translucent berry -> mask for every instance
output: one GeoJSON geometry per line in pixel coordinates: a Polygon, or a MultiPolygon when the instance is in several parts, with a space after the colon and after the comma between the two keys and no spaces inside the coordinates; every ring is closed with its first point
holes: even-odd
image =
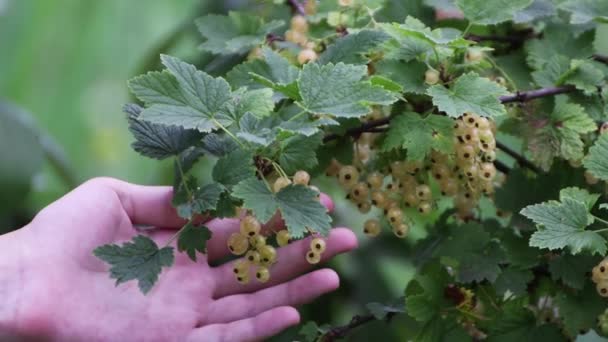
{"type": "Polygon", "coordinates": [[[379,173],[377,172],[373,172],[367,176],[367,183],[371,189],[376,190],[378,190],[382,188],[383,182],[384,177],[379,173]]]}
{"type": "Polygon", "coordinates": [[[262,283],[263,283],[267,282],[270,278],[270,272],[268,268],[263,266],[261,266],[257,268],[256,273],[255,275],[257,280],[262,283]]]}
{"type": "Polygon", "coordinates": [[[373,191],[371,195],[371,204],[376,207],[383,208],[387,200],[387,198],[383,191],[373,191]]]}
{"type": "Polygon", "coordinates": [[[233,269],[233,273],[236,275],[246,275],[248,274],[249,266],[250,266],[249,262],[245,259],[240,259],[242,260],[237,260],[234,264],[233,269]]]}
{"type": "Polygon", "coordinates": [[[250,279],[248,275],[238,275],[237,274],[236,279],[239,283],[245,285],[243,284],[248,284],[250,279]]]}
{"type": "Polygon", "coordinates": [[[418,212],[424,215],[428,214],[430,213],[432,209],[432,205],[429,202],[423,201],[418,205],[418,212]]]}
{"type": "Polygon", "coordinates": [[[356,201],[362,201],[367,199],[369,195],[369,189],[366,183],[360,182],[359,182],[352,188],[350,192],[351,198],[352,198],[356,201]]]}
{"type": "Polygon", "coordinates": [[[273,189],[275,193],[278,192],[284,188],[291,184],[291,180],[285,177],[281,177],[277,178],[273,185],[273,189]]]}
{"type": "Polygon", "coordinates": [[[457,156],[461,161],[468,162],[472,161],[475,155],[475,150],[473,146],[469,145],[462,145],[457,147],[457,156]]]}
{"type": "Polygon", "coordinates": [[[608,281],[602,281],[598,283],[597,282],[596,289],[597,291],[600,296],[604,297],[608,297],[608,281]]]}
{"type": "Polygon", "coordinates": [[[405,223],[401,223],[398,225],[393,227],[393,234],[399,238],[405,238],[407,235],[409,231],[409,225],[408,225],[405,223]]]}
{"type": "Polygon", "coordinates": [[[405,170],[404,163],[400,161],[395,161],[391,163],[390,167],[390,171],[393,177],[393,178],[398,179],[403,176],[406,172],[405,170]]]}
{"type": "Polygon", "coordinates": [[[406,172],[412,175],[416,174],[422,167],[422,161],[416,160],[410,160],[412,161],[407,161],[404,166],[406,172]]]}
{"type": "Polygon", "coordinates": [[[425,83],[429,85],[434,85],[438,83],[440,78],[440,74],[437,70],[431,69],[427,69],[427,70],[425,73],[425,83]]]}
{"type": "Polygon", "coordinates": [[[608,133],[608,122],[603,122],[600,127],[599,129],[599,133],[602,134],[608,133]]]}
{"type": "Polygon", "coordinates": [[[478,166],[475,164],[471,164],[466,166],[462,169],[462,171],[466,177],[470,179],[477,177],[479,170],[478,166]]]}
{"type": "Polygon", "coordinates": [[[348,189],[352,188],[354,186],[358,183],[359,175],[359,173],[357,169],[353,166],[348,165],[350,166],[345,166],[340,169],[339,174],[339,181],[341,185],[348,189]]]}
{"type": "Polygon", "coordinates": [[[310,248],[311,250],[319,253],[323,253],[325,251],[326,247],[326,243],[323,239],[319,238],[315,238],[311,240],[310,244],[310,248]]]}
{"type": "Polygon", "coordinates": [[[592,174],[588,171],[585,171],[584,173],[584,177],[587,184],[592,185],[594,185],[598,183],[599,181],[599,179],[597,178],[592,174]]]}
{"type": "Polygon", "coordinates": [[[285,230],[281,230],[276,233],[276,240],[278,245],[282,247],[283,246],[285,246],[290,243],[289,242],[290,236],[288,230],[284,229],[285,230]]]}
{"type": "Polygon", "coordinates": [[[299,52],[299,53],[297,57],[298,62],[301,64],[305,64],[309,62],[314,61],[316,60],[318,56],[316,52],[314,50],[310,49],[304,49],[299,52]]]}
{"type": "Polygon", "coordinates": [[[403,211],[397,207],[395,207],[388,210],[387,217],[391,225],[394,226],[398,225],[402,222],[403,218],[403,211]]]}
{"type": "Polygon", "coordinates": [[[420,200],[419,199],[415,192],[408,192],[404,194],[403,198],[404,202],[407,207],[413,207],[417,206],[420,200]]]}
{"type": "Polygon", "coordinates": [[[484,53],[480,49],[474,48],[469,48],[465,55],[465,61],[471,63],[473,63],[481,61],[484,57],[484,53]]]}
{"type": "Polygon", "coordinates": [[[308,30],[308,25],[307,21],[305,17],[301,15],[296,15],[292,17],[291,22],[291,29],[298,32],[303,33],[307,32],[308,30]]]}
{"type": "Polygon", "coordinates": [[[421,184],[416,187],[416,191],[415,193],[419,200],[424,201],[430,200],[432,196],[431,190],[429,186],[425,184],[421,184]]]}
{"type": "Polygon", "coordinates": [[[490,128],[490,123],[488,119],[484,117],[480,117],[477,121],[476,126],[479,130],[485,130],[490,128]]]}
{"type": "Polygon", "coordinates": [[[239,233],[235,233],[231,234],[227,242],[228,247],[231,252],[236,255],[241,255],[245,253],[249,247],[249,243],[247,237],[239,233]]]}
{"type": "Polygon", "coordinates": [[[275,248],[269,245],[266,245],[259,248],[258,247],[258,251],[260,255],[260,262],[265,265],[268,265],[273,263],[276,261],[277,253],[275,248]]]}
{"type": "Polygon", "coordinates": [[[249,243],[251,247],[256,249],[266,244],[266,238],[263,236],[259,234],[249,238],[249,243]]]}
{"type": "Polygon", "coordinates": [[[489,163],[493,163],[496,159],[496,153],[494,150],[490,150],[486,152],[484,152],[483,157],[483,161],[489,163]]]}
{"type": "Polygon", "coordinates": [[[256,251],[252,250],[251,250],[246,253],[245,258],[247,261],[253,264],[256,264],[260,262],[260,253],[256,251]]]}
{"type": "Polygon", "coordinates": [[[325,171],[327,176],[337,176],[342,166],[337,160],[332,158],[329,165],[325,171]]]}
{"type": "Polygon", "coordinates": [[[481,164],[479,173],[481,178],[485,180],[492,180],[496,174],[496,169],[493,163],[484,163],[482,164],[481,164]]]}
{"type": "Polygon", "coordinates": [[[379,221],[375,219],[368,219],[366,222],[365,220],[363,232],[368,236],[373,237],[377,236],[380,232],[381,229],[379,221]]]}
{"type": "Polygon", "coordinates": [[[360,213],[366,214],[367,213],[371,210],[371,204],[368,202],[359,202],[358,204],[357,202],[357,207],[360,213]]]}
{"type": "Polygon", "coordinates": [[[306,255],[306,259],[309,264],[316,264],[320,262],[321,258],[321,253],[311,250],[309,250],[306,255]]]}
{"type": "Polygon", "coordinates": [[[447,179],[446,179],[440,183],[440,186],[442,194],[448,196],[454,196],[458,191],[458,184],[456,180],[451,178],[447,179]]]}
{"type": "Polygon", "coordinates": [[[310,181],[310,175],[305,171],[301,170],[299,171],[298,171],[294,174],[293,181],[295,184],[308,185],[310,181]]]}
{"type": "Polygon", "coordinates": [[[444,179],[449,177],[451,173],[449,167],[444,164],[436,164],[431,168],[433,176],[436,180],[440,181],[444,179]]]}
{"type": "Polygon", "coordinates": [[[245,236],[254,237],[252,236],[258,235],[261,229],[261,225],[260,223],[255,217],[248,215],[243,218],[240,223],[240,233],[245,236]]]}

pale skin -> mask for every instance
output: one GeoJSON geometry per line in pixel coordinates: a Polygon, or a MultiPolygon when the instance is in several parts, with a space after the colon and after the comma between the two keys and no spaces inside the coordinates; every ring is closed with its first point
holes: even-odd
{"type": "MultiPolygon", "coordinates": [[[[171,188],[140,186],[108,178],[99,178],[87,182],[41,211],[29,225],[15,232],[0,237],[0,339],[64,341],[120,341],[126,338],[130,341],[252,341],[263,340],[299,323],[300,318],[295,306],[308,302],[339,287],[339,278],[332,269],[313,269],[304,258],[310,239],[298,241],[279,249],[278,262],[271,269],[271,280],[263,285],[253,279],[248,285],[239,285],[232,274],[232,262],[213,267],[208,265],[230,254],[225,243],[229,235],[239,229],[238,219],[213,219],[205,223],[214,233],[208,244],[208,256],[200,255],[195,264],[185,254],[177,253],[174,266],[164,270],[156,284],[147,295],[141,294],[135,280],[116,286],[107,272],[109,266],[92,255],[92,250],[99,245],[129,241],[137,232],[133,225],[148,225],[158,227],[147,234],[162,247],[183,223],[170,204],[171,188]]],[[[323,255],[324,261],[355,248],[358,242],[349,229],[335,228],[327,239],[327,249],[323,255]]],[[[334,203],[323,194],[320,201],[331,211],[334,203]]]]}

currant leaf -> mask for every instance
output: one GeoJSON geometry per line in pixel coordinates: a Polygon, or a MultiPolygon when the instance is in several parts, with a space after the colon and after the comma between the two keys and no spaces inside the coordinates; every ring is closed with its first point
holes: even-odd
{"type": "Polygon", "coordinates": [[[253,156],[250,150],[236,149],[218,160],[212,171],[212,177],[214,181],[229,189],[231,188],[240,182],[255,175],[255,168],[253,164],[253,156]]]}
{"type": "Polygon", "coordinates": [[[608,135],[603,133],[596,141],[593,146],[589,149],[589,153],[583,160],[583,164],[588,171],[596,177],[602,180],[608,180],[608,135]]]}
{"type": "Polygon", "coordinates": [[[366,64],[369,62],[369,58],[365,56],[365,54],[390,38],[384,31],[364,29],[360,31],[350,34],[338,39],[325,50],[319,57],[319,63],[323,64],[332,63],[337,63],[341,62],[349,64],[366,64]]]}
{"type": "Polygon", "coordinates": [[[212,233],[205,225],[195,225],[191,222],[189,222],[182,228],[177,241],[177,247],[179,252],[186,252],[190,259],[195,262],[197,261],[196,252],[203,254],[206,254],[206,249],[207,241],[211,239],[212,233]]]}
{"type": "Polygon", "coordinates": [[[410,113],[406,112],[393,119],[388,131],[382,147],[384,151],[386,151],[397,148],[402,148],[407,150],[407,160],[423,160],[433,149],[444,153],[448,153],[452,152],[453,146],[453,120],[445,116],[433,115],[429,115],[425,118],[416,113],[410,113]]]}
{"type": "Polygon", "coordinates": [[[484,25],[494,25],[506,21],[511,20],[516,12],[528,7],[532,2],[532,0],[516,0],[512,1],[500,0],[456,0],[456,4],[464,13],[465,18],[474,23],[484,25]]]}

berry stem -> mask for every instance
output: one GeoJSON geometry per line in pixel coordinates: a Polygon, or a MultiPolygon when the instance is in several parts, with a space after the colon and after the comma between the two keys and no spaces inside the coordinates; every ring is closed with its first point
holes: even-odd
{"type": "MultiPolygon", "coordinates": [[[[592,215],[594,218],[596,220],[607,225],[608,225],[608,221],[601,218],[597,216],[593,215],[592,215]]],[[[594,231],[597,232],[608,231],[608,227],[606,228],[600,229],[594,231]]]]}
{"type": "Polygon", "coordinates": [[[527,168],[532,171],[538,174],[542,172],[537,166],[520,154],[504,144],[498,141],[496,141],[496,147],[498,148],[516,160],[520,166],[527,168]]]}
{"type": "Polygon", "coordinates": [[[172,235],[168,241],[164,244],[164,247],[168,247],[175,239],[177,239],[182,232],[188,225],[192,223],[192,219],[191,219],[179,229],[176,233],[172,235]]]}
{"type": "Polygon", "coordinates": [[[178,156],[175,159],[175,163],[179,172],[180,176],[180,185],[183,186],[187,194],[189,199],[192,199],[193,195],[191,190],[188,186],[187,182],[185,180],[185,173],[183,172],[183,168],[180,160],[178,156]]]}

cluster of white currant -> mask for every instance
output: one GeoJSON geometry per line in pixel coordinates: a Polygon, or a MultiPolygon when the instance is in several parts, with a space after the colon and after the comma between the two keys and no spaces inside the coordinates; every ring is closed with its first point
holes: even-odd
{"type": "Polygon", "coordinates": [[[608,258],[602,261],[592,269],[592,280],[596,285],[596,289],[599,295],[603,297],[608,297],[608,258]]]}
{"type": "Polygon", "coordinates": [[[307,20],[303,15],[296,15],[292,17],[290,24],[290,29],[285,32],[285,37],[286,41],[296,44],[302,47],[302,49],[298,54],[297,59],[300,64],[304,64],[316,60],[318,56],[315,50],[315,43],[309,40],[307,35],[309,28],[307,20]]]}
{"type": "MultiPolygon", "coordinates": [[[[267,244],[267,237],[263,235],[261,223],[252,215],[247,215],[240,221],[240,231],[230,235],[227,245],[232,254],[240,256],[244,255],[244,258],[237,260],[234,264],[233,272],[238,282],[246,284],[250,281],[250,269],[255,269],[255,278],[262,283],[267,282],[270,278],[270,269],[273,264],[277,262],[277,249],[271,245],[267,244]]],[[[310,175],[305,171],[301,170],[294,173],[293,180],[286,177],[278,177],[273,184],[272,189],[275,193],[287,186],[293,183],[308,186],[310,181],[310,175]]],[[[306,254],[306,259],[309,263],[314,264],[318,263],[321,259],[321,254],[326,250],[326,242],[320,238],[315,238],[311,240],[310,249],[306,254]]],[[[278,247],[282,247],[290,244],[290,235],[287,229],[282,229],[273,234],[278,247]]],[[[313,189],[318,193],[320,192],[315,186],[309,186],[313,189]]]]}
{"type": "MultiPolygon", "coordinates": [[[[408,218],[404,216],[403,207],[416,208],[419,213],[425,215],[431,212],[435,205],[435,199],[431,190],[430,178],[434,178],[438,185],[442,195],[452,197],[459,216],[464,219],[469,218],[482,195],[491,196],[494,191],[496,171],[494,164],[496,157],[495,124],[486,118],[471,113],[467,113],[454,121],[454,139],[455,153],[447,154],[433,150],[426,160],[393,161],[386,170],[374,170],[364,174],[365,165],[370,159],[370,154],[374,149],[374,136],[381,133],[366,133],[355,143],[355,165],[342,165],[334,159],[326,171],[327,176],[337,176],[340,183],[348,193],[347,198],[356,204],[360,212],[365,213],[369,212],[372,206],[382,209],[396,236],[400,238],[406,237],[409,231],[408,218]]],[[[364,223],[364,233],[370,236],[377,236],[380,231],[380,222],[374,218],[364,223]]]]}

